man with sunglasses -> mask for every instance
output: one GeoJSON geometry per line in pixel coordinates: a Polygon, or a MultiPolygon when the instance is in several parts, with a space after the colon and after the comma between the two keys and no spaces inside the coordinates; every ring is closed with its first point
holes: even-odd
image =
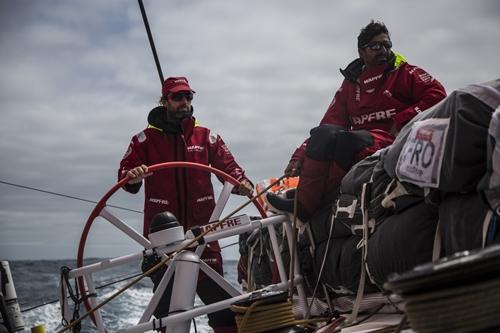
{"type": "MultiPolygon", "coordinates": [[[[353,164],[378,150],[391,144],[401,128],[413,117],[446,97],[445,89],[440,83],[424,70],[408,63],[404,57],[392,50],[392,44],[388,30],[382,22],[372,21],[362,29],[357,39],[359,57],[350,63],[345,69],[340,71],[344,77],[341,87],[337,91],[318,127],[312,129],[310,137],[296,150],[285,170],[285,174],[291,176],[300,176],[297,194],[298,198],[298,217],[301,222],[305,222],[322,206],[331,202],[337,195],[341,180],[353,164]]],[[[294,204],[293,199],[280,197],[269,193],[266,198],[274,211],[292,213],[294,204]]]]}
{"type": "MultiPolygon", "coordinates": [[[[244,171],[237,163],[221,137],[209,129],[198,125],[193,116],[192,102],[194,93],[185,77],[169,77],[164,82],[159,106],[151,110],[148,116],[149,127],[133,137],[120,165],[117,178],[131,177],[129,183],[124,186],[125,191],[137,193],[145,179],[145,199],[143,233],[147,238],[153,217],[167,211],[173,214],[185,230],[198,226],[206,225],[215,206],[214,193],[210,173],[198,170],[180,168],[163,170],[150,175],[147,166],[165,162],[178,161],[194,162],[211,166],[227,173],[240,181],[240,185],[234,189],[233,193],[249,196],[253,191],[253,185],[245,175],[244,171]]],[[[230,297],[226,292],[200,271],[197,290],[198,294],[204,303],[209,304],[230,297]]],[[[209,314],[209,324],[216,333],[236,332],[233,312],[229,309],[209,314]]],[[[208,245],[200,258],[223,276],[223,270],[221,252],[218,242],[213,242],[208,245]]],[[[155,312],[156,317],[167,316],[170,296],[166,292],[155,312]]],[[[162,274],[151,276],[156,286],[159,282],[162,274]]]]}

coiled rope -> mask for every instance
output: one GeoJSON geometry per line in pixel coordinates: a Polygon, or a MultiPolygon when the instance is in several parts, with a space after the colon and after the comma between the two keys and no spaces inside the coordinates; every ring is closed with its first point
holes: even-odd
{"type": "Polygon", "coordinates": [[[267,304],[267,301],[257,301],[249,306],[245,306],[231,305],[231,310],[236,313],[235,318],[239,333],[252,333],[263,332],[285,327],[296,325],[292,304],[289,299],[287,301],[271,304],[267,304]]]}
{"type": "Polygon", "coordinates": [[[449,332],[498,332],[500,327],[500,253],[500,245],[496,244],[482,249],[459,252],[441,259],[436,262],[417,266],[413,270],[390,277],[383,287],[401,296],[406,305],[406,311],[411,328],[420,333],[449,332]]]}
{"type": "Polygon", "coordinates": [[[500,278],[495,278],[489,280],[477,283],[470,283],[455,287],[405,297],[406,305],[406,309],[411,327],[415,330],[423,333],[446,332],[478,332],[489,328],[500,327],[500,278]]]}
{"type": "Polygon", "coordinates": [[[298,325],[305,325],[323,322],[328,322],[333,318],[322,317],[310,319],[304,319],[296,320],[293,311],[293,304],[289,297],[285,300],[280,300],[270,304],[268,300],[258,300],[254,302],[249,306],[245,306],[233,304],[230,308],[232,311],[236,313],[235,319],[239,333],[251,333],[266,332],[281,328],[290,327],[298,325]]]}

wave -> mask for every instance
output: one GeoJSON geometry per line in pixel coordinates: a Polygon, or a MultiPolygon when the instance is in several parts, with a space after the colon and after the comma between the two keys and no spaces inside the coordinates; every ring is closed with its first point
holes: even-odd
{"type": "MultiPolygon", "coordinates": [[[[59,279],[58,267],[68,264],[68,261],[45,261],[14,261],[10,262],[14,281],[22,309],[28,309],[38,304],[42,304],[57,299],[57,294],[59,279]]],[[[101,309],[101,313],[107,329],[113,331],[137,324],[144,310],[152,296],[152,284],[147,280],[143,280],[139,284],[128,289],[101,309]]],[[[61,309],[58,303],[48,304],[22,313],[26,329],[43,323],[47,332],[54,332],[61,329],[61,309]]],[[[119,276],[129,275],[137,270],[136,265],[100,275],[96,280],[96,285],[100,285],[119,276]]],[[[237,286],[236,277],[236,270],[237,262],[227,260],[224,264],[226,277],[231,284],[237,286]]],[[[111,296],[126,285],[129,281],[124,281],[115,284],[101,292],[98,298],[99,303],[111,296]]],[[[195,318],[196,331],[200,333],[208,333],[212,331],[208,324],[206,316],[195,318]]],[[[82,332],[97,333],[91,320],[87,318],[82,321],[82,332]]],[[[196,296],[195,306],[203,304],[196,296]]],[[[81,316],[86,311],[82,304],[80,311],[81,316]]],[[[194,332],[193,324],[190,330],[194,332]]],[[[74,262],[69,261],[74,267],[74,262]]],[[[70,301],[71,311],[73,309],[70,301]]]]}

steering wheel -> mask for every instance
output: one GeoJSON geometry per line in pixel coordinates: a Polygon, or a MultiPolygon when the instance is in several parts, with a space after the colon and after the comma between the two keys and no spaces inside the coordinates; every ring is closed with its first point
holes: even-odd
{"type": "MultiPolygon", "coordinates": [[[[130,177],[125,177],[111,188],[100,200],[96,205],[88,218],[81,235],[77,255],[77,269],[83,266],[84,251],[87,238],[90,229],[95,219],[100,216],[115,226],[121,231],[145,248],[152,248],[151,244],[146,238],[106,209],[106,203],[113,194],[130,180],[130,177]]],[[[215,168],[202,164],[190,162],[167,162],[158,164],[148,167],[148,173],[153,173],[160,170],[174,168],[189,168],[207,171],[214,174],[224,180],[224,187],[211,216],[210,221],[218,220],[223,211],[229,197],[232,187],[240,184],[236,179],[224,172],[215,168]]],[[[253,203],[263,218],[267,217],[264,209],[256,199],[253,203]]],[[[85,296],[86,292],[82,277],[78,277],[80,294],[85,296]]],[[[87,297],[84,301],[87,312],[92,308],[87,297]]],[[[94,314],[89,315],[93,321],[97,326],[94,314]]]]}

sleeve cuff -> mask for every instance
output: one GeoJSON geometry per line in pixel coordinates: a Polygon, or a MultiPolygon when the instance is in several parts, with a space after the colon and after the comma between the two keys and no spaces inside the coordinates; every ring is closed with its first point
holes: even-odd
{"type": "Polygon", "coordinates": [[[138,192],[140,190],[142,183],[143,182],[138,182],[140,183],[130,184],[126,183],[123,187],[126,191],[134,194],[138,192]]]}

